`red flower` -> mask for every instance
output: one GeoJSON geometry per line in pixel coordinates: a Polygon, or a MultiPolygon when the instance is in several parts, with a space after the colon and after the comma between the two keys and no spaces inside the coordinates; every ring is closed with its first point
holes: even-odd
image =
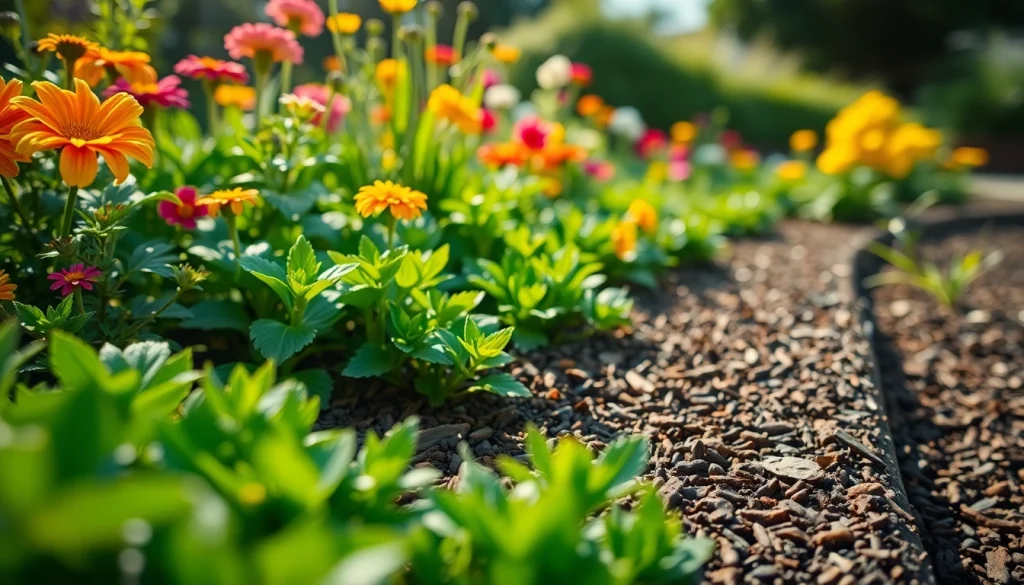
{"type": "Polygon", "coordinates": [[[743,139],[739,132],[735,130],[724,130],[721,135],[720,141],[722,146],[728,150],[740,149],[743,145],[743,139]]]}
{"type": "Polygon", "coordinates": [[[56,290],[60,289],[61,295],[66,297],[74,292],[79,287],[89,291],[93,290],[93,283],[102,276],[102,272],[97,268],[93,266],[86,267],[83,263],[73,265],[66,269],[48,275],[48,279],[55,281],[49,290],[56,290]]]}
{"type": "Polygon", "coordinates": [[[513,134],[518,142],[523,144],[533,151],[539,151],[543,149],[552,130],[551,125],[540,118],[536,116],[531,116],[518,121],[513,129],[513,134]]]}
{"type": "Polygon", "coordinates": [[[495,128],[497,123],[496,118],[493,113],[485,108],[481,108],[481,128],[484,133],[491,133],[495,128]]]}
{"type": "Polygon", "coordinates": [[[449,67],[458,62],[459,58],[453,47],[442,44],[438,44],[433,47],[428,47],[425,51],[425,60],[430,63],[446,67],[449,67]]]}
{"type": "Polygon", "coordinates": [[[215,82],[228,82],[238,84],[246,84],[249,80],[249,76],[245,68],[242,64],[209,57],[200,57],[192,55],[176,63],[174,70],[177,74],[191,79],[202,80],[207,80],[215,82]]]}
{"type": "Polygon", "coordinates": [[[663,150],[668,145],[668,137],[666,133],[659,129],[648,129],[635,144],[635,149],[638,155],[644,158],[648,158],[654,154],[663,150]]]}
{"type": "Polygon", "coordinates": [[[181,87],[181,79],[174,75],[165,77],[155,83],[129,83],[125,78],[120,78],[104,91],[104,97],[108,98],[118,93],[126,93],[132,96],[145,108],[154,105],[165,108],[172,107],[186,109],[190,106],[187,90],[181,87]]]}
{"type": "Polygon", "coordinates": [[[170,225],[180,225],[183,229],[196,229],[196,218],[205,217],[209,213],[206,205],[196,205],[197,191],[194,187],[185,186],[178,189],[176,193],[181,203],[177,204],[170,201],[161,201],[158,205],[158,214],[170,225]]]}
{"type": "Polygon", "coordinates": [[[572,79],[573,83],[579,86],[584,87],[588,86],[591,84],[593,77],[593,72],[591,67],[582,63],[573,63],[571,67],[572,79]]]}

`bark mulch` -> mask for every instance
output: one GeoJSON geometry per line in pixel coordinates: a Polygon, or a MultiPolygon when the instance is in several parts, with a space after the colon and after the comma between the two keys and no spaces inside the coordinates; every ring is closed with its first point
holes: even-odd
{"type": "Polygon", "coordinates": [[[365,384],[337,394],[319,425],[384,430],[408,415],[420,415],[423,430],[417,462],[438,467],[453,486],[461,460],[454,447],[463,440],[486,465],[500,454],[522,457],[522,430],[530,422],[551,437],[570,432],[596,451],[622,433],[641,433],[649,436],[654,450],[648,474],[665,500],[684,514],[688,532],[713,537],[720,546],[704,577],[710,583],[870,584],[932,582],[929,565],[905,503],[891,451],[882,398],[874,384],[870,346],[860,326],[849,276],[852,250],[868,234],[865,229],[784,221],[773,239],[735,243],[732,259],[719,268],[684,269],[670,275],[663,291],[639,294],[633,330],[527,354],[511,368],[537,395],[531,400],[507,401],[484,395],[434,410],[404,391],[365,384]]]}
{"type": "Polygon", "coordinates": [[[941,260],[974,247],[1001,248],[1007,256],[1000,266],[977,282],[967,293],[964,312],[943,312],[928,295],[905,287],[885,287],[874,293],[879,326],[883,338],[879,353],[903,476],[912,503],[923,519],[923,539],[931,556],[939,584],[1024,584],[1024,321],[1024,226],[998,229],[986,237],[956,236],[926,247],[928,253],[941,260]]]}

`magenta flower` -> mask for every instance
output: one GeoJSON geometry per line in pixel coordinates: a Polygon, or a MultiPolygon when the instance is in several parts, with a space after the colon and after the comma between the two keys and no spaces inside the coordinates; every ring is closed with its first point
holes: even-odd
{"type": "Polygon", "coordinates": [[[196,218],[208,216],[208,209],[206,205],[196,205],[197,189],[193,187],[185,186],[177,189],[176,194],[181,203],[177,204],[171,201],[161,201],[158,205],[158,214],[170,225],[179,225],[185,229],[191,230],[196,228],[196,218]]]}
{"type": "Polygon", "coordinates": [[[615,174],[615,169],[611,162],[599,160],[591,159],[584,162],[583,168],[588,175],[601,182],[607,181],[613,178],[615,174]]]}
{"type": "Polygon", "coordinates": [[[493,112],[485,108],[481,108],[481,128],[484,133],[490,133],[494,131],[497,124],[497,120],[493,112]]]}
{"type": "Polygon", "coordinates": [[[265,8],[266,14],[280,26],[304,35],[312,37],[320,36],[325,22],[325,15],[314,0],[271,0],[265,8]]]}
{"type": "Polygon", "coordinates": [[[176,63],[174,70],[177,74],[191,79],[212,81],[216,83],[227,82],[243,85],[248,83],[249,76],[244,65],[237,63],[209,57],[200,57],[192,55],[176,63]]]}
{"type": "Polygon", "coordinates": [[[61,295],[65,297],[75,292],[78,287],[82,288],[89,291],[93,290],[93,283],[101,277],[102,273],[97,267],[91,266],[87,267],[83,264],[79,263],[73,265],[66,269],[48,275],[48,279],[55,281],[51,286],[50,290],[60,290],[61,295]]]}
{"type": "Polygon", "coordinates": [[[591,84],[593,77],[593,72],[591,67],[582,63],[572,63],[571,70],[572,80],[574,84],[583,87],[589,86],[591,84]]]}
{"type": "MultiPolygon", "coordinates": [[[[348,97],[335,93],[331,106],[326,131],[333,132],[339,128],[344,117],[352,107],[348,97]]],[[[310,99],[326,107],[330,97],[330,90],[326,85],[315,83],[307,83],[294,88],[293,92],[296,96],[310,99]]],[[[317,113],[310,122],[315,125],[321,124],[321,114],[317,113]]]]}
{"type": "Polygon", "coordinates": [[[659,129],[648,129],[634,145],[637,154],[643,158],[648,158],[664,149],[668,144],[668,137],[666,133],[659,129]]]}
{"type": "Polygon", "coordinates": [[[120,78],[104,91],[104,97],[108,98],[118,93],[126,93],[132,96],[144,107],[149,107],[153,105],[166,108],[172,107],[186,109],[190,106],[187,90],[181,87],[181,79],[173,74],[153,83],[129,83],[125,78],[120,78]]]}
{"type": "Polygon", "coordinates": [[[516,123],[513,129],[513,134],[518,142],[523,144],[533,151],[539,151],[543,149],[552,130],[552,126],[548,123],[536,116],[529,116],[516,123]]]}

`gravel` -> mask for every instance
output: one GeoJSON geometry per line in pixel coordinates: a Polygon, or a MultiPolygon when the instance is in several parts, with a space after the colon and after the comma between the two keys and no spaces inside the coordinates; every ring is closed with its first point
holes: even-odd
{"type": "Polygon", "coordinates": [[[482,395],[434,410],[409,391],[366,382],[337,393],[319,425],[384,430],[408,415],[419,415],[426,435],[416,462],[441,469],[449,486],[457,482],[456,444],[465,440],[481,463],[492,464],[498,453],[523,458],[522,435],[526,423],[537,425],[550,437],[571,433],[596,452],[617,436],[636,432],[648,436],[654,449],[648,474],[666,503],[683,514],[688,532],[714,538],[719,550],[703,576],[708,583],[816,583],[820,584],[929,583],[934,581],[892,459],[883,401],[873,381],[873,361],[849,285],[849,260],[865,229],[795,222],[782,222],[775,238],[735,243],[731,260],[719,267],[680,270],[669,275],[661,292],[639,292],[632,330],[523,355],[510,370],[533,390],[535,398],[513,402],[482,395]]]}
{"type": "Polygon", "coordinates": [[[973,247],[1001,248],[1007,256],[1000,266],[972,286],[961,312],[946,312],[924,293],[901,286],[885,287],[874,294],[879,327],[887,340],[879,348],[879,357],[894,424],[901,469],[912,504],[922,515],[924,538],[940,584],[1024,584],[1024,356],[1024,228],[1001,228],[985,237],[957,236],[926,247],[927,254],[942,261],[973,247]]]}

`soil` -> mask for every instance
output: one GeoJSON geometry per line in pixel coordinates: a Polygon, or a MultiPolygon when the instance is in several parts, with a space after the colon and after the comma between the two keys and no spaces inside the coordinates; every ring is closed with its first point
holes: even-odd
{"type": "Polygon", "coordinates": [[[934,582],[901,486],[887,429],[884,403],[875,384],[870,345],[861,327],[851,287],[849,259],[871,230],[786,221],[772,239],[736,242],[728,267],[689,268],[670,274],[662,291],[638,293],[632,330],[523,355],[510,369],[535,392],[536,398],[516,401],[478,395],[458,404],[432,409],[410,391],[365,384],[338,393],[319,423],[321,427],[350,426],[382,432],[406,416],[419,415],[422,428],[417,464],[438,467],[448,485],[455,485],[461,460],[455,446],[465,440],[479,460],[489,465],[499,453],[521,458],[524,425],[532,422],[550,437],[571,433],[596,451],[620,434],[639,433],[649,437],[653,451],[648,474],[665,501],[683,514],[688,532],[716,539],[719,548],[703,577],[707,583],[785,583],[852,584],[934,582]]]}
{"type": "Polygon", "coordinates": [[[1006,256],[1001,265],[971,286],[961,311],[944,311],[927,294],[902,286],[885,287],[874,294],[881,339],[878,349],[903,476],[912,505],[921,513],[924,540],[940,585],[1024,583],[1024,321],[1024,226],[997,230],[984,237],[959,235],[925,247],[929,255],[942,261],[973,248],[1002,249],[1006,256]]]}

